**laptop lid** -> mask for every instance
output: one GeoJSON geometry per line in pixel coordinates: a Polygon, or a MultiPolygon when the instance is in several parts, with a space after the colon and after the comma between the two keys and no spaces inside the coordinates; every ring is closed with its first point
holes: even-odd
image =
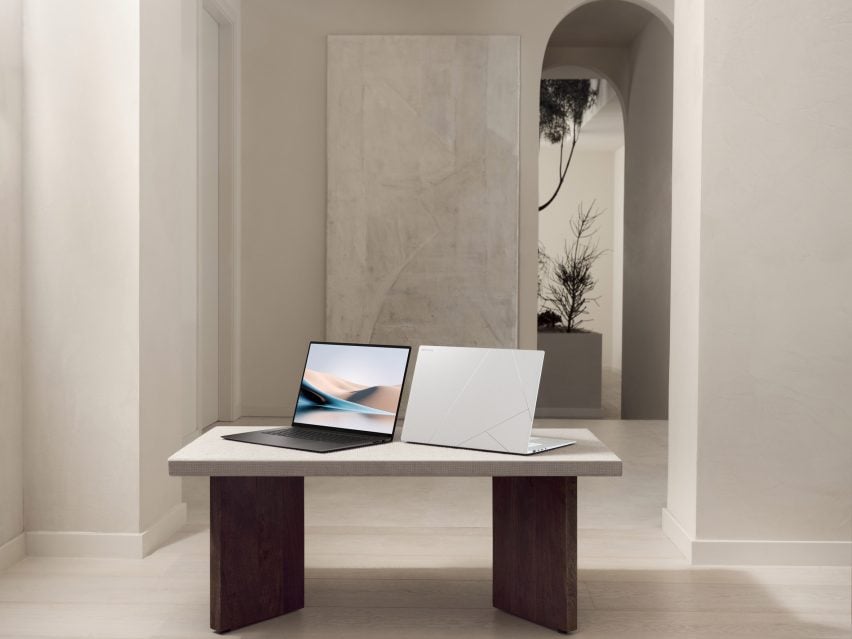
{"type": "Polygon", "coordinates": [[[407,346],[397,346],[320,342],[312,341],[309,346],[296,404],[292,425],[374,433],[392,437],[394,430],[411,348],[407,346]]]}
{"type": "Polygon", "coordinates": [[[544,351],[434,346],[423,345],[419,349],[403,426],[402,441],[526,454],[532,427],[544,355],[544,351]]]}

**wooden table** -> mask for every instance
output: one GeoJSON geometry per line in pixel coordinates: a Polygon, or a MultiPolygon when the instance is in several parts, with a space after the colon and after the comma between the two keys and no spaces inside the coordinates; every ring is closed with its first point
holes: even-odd
{"type": "Polygon", "coordinates": [[[210,476],[211,578],[211,627],[220,634],[304,607],[304,476],[492,476],[493,526],[493,606],[510,613],[563,633],[577,629],[577,476],[621,476],[622,461],[586,429],[539,429],[533,434],[578,440],[576,445],[528,457],[394,442],[388,444],[322,454],[248,444],[220,439],[220,435],[270,427],[215,427],[168,458],[171,476],[210,476]]]}

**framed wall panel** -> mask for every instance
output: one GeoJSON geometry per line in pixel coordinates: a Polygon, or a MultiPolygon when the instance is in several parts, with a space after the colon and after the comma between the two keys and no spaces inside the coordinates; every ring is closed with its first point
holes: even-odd
{"type": "Polygon", "coordinates": [[[519,38],[515,36],[329,36],[328,41],[327,149],[328,159],[326,331],[328,339],[358,342],[515,347],[517,343],[518,305],[518,188],[519,38]]]}

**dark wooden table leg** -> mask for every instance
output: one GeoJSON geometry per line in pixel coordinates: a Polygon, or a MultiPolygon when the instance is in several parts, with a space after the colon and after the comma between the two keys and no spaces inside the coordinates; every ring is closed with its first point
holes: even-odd
{"type": "Polygon", "coordinates": [[[211,567],[211,628],[219,634],[296,610],[304,607],[304,477],[210,477],[211,567]]]}
{"type": "Polygon", "coordinates": [[[492,486],[493,496],[493,605],[507,612],[560,632],[577,630],[577,477],[494,477],[492,486]]]}

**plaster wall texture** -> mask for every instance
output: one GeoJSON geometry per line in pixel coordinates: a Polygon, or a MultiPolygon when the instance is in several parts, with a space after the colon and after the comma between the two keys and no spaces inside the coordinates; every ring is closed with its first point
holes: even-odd
{"type": "Polygon", "coordinates": [[[620,371],[622,358],[623,330],[623,291],[624,237],[624,178],[625,150],[622,146],[613,153],[613,242],[612,255],[613,259],[612,268],[612,299],[611,354],[610,367],[620,371]]]}
{"type": "MultiPolygon", "coordinates": [[[[584,211],[594,200],[596,210],[602,212],[596,224],[598,248],[604,252],[594,265],[593,274],[597,282],[590,296],[598,298],[596,303],[589,303],[589,313],[582,328],[602,334],[602,361],[605,366],[618,368],[621,362],[613,363],[614,307],[614,283],[613,270],[614,258],[615,184],[615,153],[604,151],[575,151],[565,182],[559,194],[550,206],[539,213],[539,231],[540,239],[548,256],[555,258],[564,253],[566,241],[571,241],[572,235],[570,224],[577,215],[579,204],[583,205],[584,211]]],[[[559,146],[543,142],[540,150],[539,165],[540,198],[542,202],[549,198],[555,188],[557,167],[559,162],[559,146]]],[[[583,145],[582,135],[576,149],[583,145]]]]}
{"type": "Polygon", "coordinates": [[[25,344],[24,349],[25,478],[26,482],[25,529],[132,532],[139,529],[139,78],[139,6],[135,3],[104,3],[94,0],[67,3],[27,0],[23,6],[24,139],[23,164],[24,181],[23,272],[25,344]]]}
{"type": "Polygon", "coordinates": [[[606,79],[618,97],[623,113],[629,106],[629,95],[631,68],[629,50],[624,46],[588,47],[547,46],[543,60],[542,77],[547,78],[572,77],[563,70],[585,70],[593,75],[606,79]]]}
{"type": "MultiPolygon", "coordinates": [[[[294,393],[304,360],[306,341],[325,336],[326,190],[326,36],[338,34],[484,35],[509,34],[521,36],[520,95],[518,254],[518,343],[523,349],[536,347],[536,264],[538,232],[538,88],[544,52],[552,30],[580,1],[540,0],[531,11],[529,5],[511,0],[479,0],[463,3],[447,0],[429,2],[376,0],[353,3],[343,0],[324,0],[296,5],[269,0],[257,0],[243,5],[243,93],[242,126],[243,137],[242,382],[243,415],[292,415],[294,393]]],[[[671,1],[643,3],[671,18],[671,1]]]]}
{"type": "Polygon", "coordinates": [[[706,539],[833,540],[849,542],[852,537],[852,413],[848,399],[852,380],[852,300],[847,294],[852,276],[852,216],[852,123],[852,90],[848,81],[852,74],[852,5],[842,0],[824,0],[817,9],[794,0],[741,2],[721,0],[705,4],[699,349],[697,536],[706,539]]]}
{"type": "Polygon", "coordinates": [[[328,41],[328,182],[326,336],[335,341],[473,346],[515,346],[517,342],[517,269],[519,40],[511,36],[331,36],[328,41]]]}
{"type": "Polygon", "coordinates": [[[0,292],[2,299],[0,306],[0,443],[0,547],[23,531],[23,464],[22,361],[22,243],[21,104],[22,100],[21,15],[22,9],[20,0],[0,0],[0,292]]]}
{"type": "Polygon", "coordinates": [[[632,45],[630,55],[632,68],[625,128],[623,295],[622,388],[621,410],[623,419],[666,419],[668,394],[671,232],[672,106],[672,36],[659,20],[651,20],[632,45]]]}
{"type": "Polygon", "coordinates": [[[704,0],[680,2],[676,5],[674,37],[672,188],[672,253],[669,381],[668,486],[667,509],[689,536],[694,538],[696,521],[698,402],[699,285],[702,181],[701,177],[703,106],[704,0]]]}
{"type": "Polygon", "coordinates": [[[180,447],[196,426],[197,290],[197,63],[198,1],[148,0],[140,4],[141,28],[140,155],[141,170],[140,217],[140,416],[141,528],[145,530],[181,501],[180,479],[169,477],[165,459],[180,447]]]}

